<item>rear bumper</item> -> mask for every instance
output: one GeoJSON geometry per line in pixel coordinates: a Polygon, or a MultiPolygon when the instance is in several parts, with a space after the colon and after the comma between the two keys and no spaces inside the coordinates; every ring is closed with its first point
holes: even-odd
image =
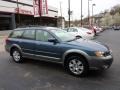
{"type": "Polygon", "coordinates": [[[114,56],[110,55],[106,57],[98,57],[100,58],[96,57],[91,57],[91,59],[89,61],[89,68],[92,69],[100,69],[98,70],[104,69],[108,69],[111,65],[113,61],[113,57],[114,56]]]}
{"type": "Polygon", "coordinates": [[[8,45],[5,45],[5,50],[8,52],[10,52],[10,49],[8,45]]]}

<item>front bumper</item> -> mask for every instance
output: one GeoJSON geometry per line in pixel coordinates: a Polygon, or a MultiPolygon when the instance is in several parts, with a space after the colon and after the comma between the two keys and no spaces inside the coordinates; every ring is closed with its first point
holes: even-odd
{"type": "Polygon", "coordinates": [[[100,69],[98,70],[104,69],[108,69],[111,65],[113,61],[113,56],[111,55],[104,57],[93,57],[93,55],[89,61],[88,60],[89,66],[89,68],[92,69],[100,69]]]}

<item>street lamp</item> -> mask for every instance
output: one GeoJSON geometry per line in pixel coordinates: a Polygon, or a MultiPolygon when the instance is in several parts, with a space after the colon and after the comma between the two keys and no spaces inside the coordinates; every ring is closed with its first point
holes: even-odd
{"type": "Polygon", "coordinates": [[[68,14],[69,26],[70,28],[70,0],[68,0],[68,14]]]}
{"type": "Polygon", "coordinates": [[[81,28],[82,26],[82,0],[81,1],[81,28]]]}
{"type": "Polygon", "coordinates": [[[88,23],[90,26],[90,10],[89,5],[90,7],[90,1],[91,1],[93,0],[88,0],[88,23]]]}
{"type": "Polygon", "coordinates": [[[94,9],[93,7],[97,5],[96,4],[92,4],[92,26],[94,23],[93,17],[94,11],[93,13],[94,9]]]}

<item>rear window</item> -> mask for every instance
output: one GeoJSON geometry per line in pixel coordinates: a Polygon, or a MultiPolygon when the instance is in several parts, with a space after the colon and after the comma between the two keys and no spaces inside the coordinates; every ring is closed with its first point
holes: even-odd
{"type": "Polygon", "coordinates": [[[13,31],[10,35],[9,37],[12,38],[20,38],[22,35],[24,31],[22,30],[18,30],[20,31],[13,31]]]}

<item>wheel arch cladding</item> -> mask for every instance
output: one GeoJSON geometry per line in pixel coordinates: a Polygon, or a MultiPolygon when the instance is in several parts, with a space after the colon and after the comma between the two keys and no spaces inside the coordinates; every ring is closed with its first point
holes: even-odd
{"type": "Polygon", "coordinates": [[[21,53],[22,51],[19,45],[15,44],[11,46],[10,50],[10,54],[12,57],[12,50],[14,49],[18,49],[21,53]]]}
{"type": "Polygon", "coordinates": [[[89,65],[88,61],[89,57],[88,54],[83,51],[74,49],[72,49],[67,51],[66,51],[63,56],[62,61],[63,59],[63,64],[65,64],[65,62],[66,62],[68,57],[75,55],[75,56],[79,56],[85,59],[85,62],[89,65]]]}

